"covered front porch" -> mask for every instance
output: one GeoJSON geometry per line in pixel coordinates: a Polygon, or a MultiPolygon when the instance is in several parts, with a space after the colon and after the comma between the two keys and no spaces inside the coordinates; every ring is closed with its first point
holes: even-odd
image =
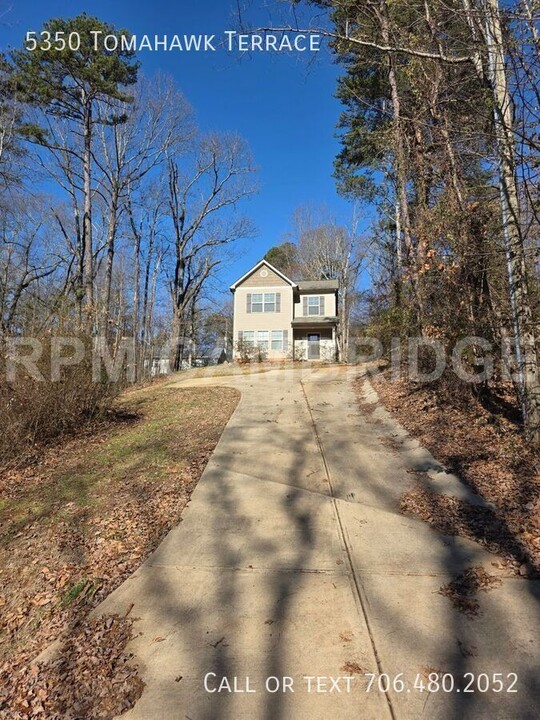
{"type": "Polygon", "coordinates": [[[336,323],[307,321],[303,322],[293,321],[293,330],[292,334],[293,350],[293,359],[298,360],[336,362],[338,359],[336,336],[336,323]]]}

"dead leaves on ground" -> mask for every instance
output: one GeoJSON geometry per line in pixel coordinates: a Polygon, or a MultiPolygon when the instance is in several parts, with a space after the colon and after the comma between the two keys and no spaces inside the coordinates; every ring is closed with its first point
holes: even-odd
{"type": "Polygon", "coordinates": [[[469,538],[485,547],[489,551],[500,555],[504,558],[506,567],[513,573],[535,577],[540,570],[540,566],[529,563],[527,547],[520,540],[519,534],[516,535],[508,525],[502,513],[483,507],[475,506],[451,496],[441,495],[431,491],[425,487],[418,485],[401,497],[400,508],[403,513],[412,515],[423,520],[443,534],[469,538]]]}
{"type": "Polygon", "coordinates": [[[131,391],[128,398],[138,412],[139,422],[101,432],[98,438],[91,436],[53,447],[35,464],[0,473],[1,497],[25,502],[27,497],[48,497],[41,514],[28,517],[19,531],[9,514],[9,503],[2,509],[0,546],[0,646],[1,688],[0,718],[108,718],[122,711],[121,703],[130,703],[140,687],[132,670],[125,669],[121,653],[128,626],[115,620],[109,627],[85,620],[89,611],[127,578],[177,522],[239,398],[237,391],[225,387],[187,390],[157,388],[145,396],[131,391]],[[56,665],[39,670],[38,680],[28,664],[43,649],[71,626],[76,629],[64,637],[69,665],[56,665]],[[68,472],[74,478],[98,467],[99,481],[87,487],[80,503],[62,494],[62,480],[68,472]],[[139,453],[136,465],[128,451],[126,471],[118,472],[118,461],[106,448],[123,449],[123,433],[135,432],[134,452],[139,453]],[[102,684],[93,682],[94,664],[102,684]],[[155,423],[144,436],[144,424],[155,423]],[[97,698],[94,710],[90,703],[91,696],[97,698]],[[76,691],[67,687],[73,683],[79,687],[76,691]]]}
{"type": "MultiPolygon", "coordinates": [[[[455,498],[431,493],[425,483],[420,483],[401,498],[401,511],[420,518],[445,534],[468,537],[505,558],[505,563],[513,573],[528,577],[538,577],[540,570],[540,452],[525,440],[518,426],[501,412],[491,412],[471,395],[468,403],[459,402],[453,403],[451,398],[439,396],[431,385],[411,388],[404,382],[389,382],[382,376],[376,376],[374,383],[381,400],[398,418],[401,424],[448,469],[456,474],[494,509],[475,507],[455,498]]],[[[509,408],[513,401],[509,388],[496,388],[496,406],[509,408]]]]}
{"type": "Polygon", "coordinates": [[[479,600],[475,597],[479,591],[485,592],[501,584],[501,579],[488,573],[482,566],[478,566],[469,568],[462,573],[458,575],[450,582],[440,587],[439,594],[448,597],[451,601],[455,608],[469,617],[474,617],[478,614],[480,607],[479,600]]]}
{"type": "Polygon", "coordinates": [[[57,719],[69,720],[111,718],[132,707],[141,694],[144,685],[137,674],[137,668],[129,662],[131,657],[124,651],[132,632],[132,621],[118,616],[106,616],[82,621],[73,629],[62,637],[61,647],[52,659],[39,664],[22,657],[16,663],[6,662],[0,669],[0,718],[7,720],[48,720],[57,719]]]}

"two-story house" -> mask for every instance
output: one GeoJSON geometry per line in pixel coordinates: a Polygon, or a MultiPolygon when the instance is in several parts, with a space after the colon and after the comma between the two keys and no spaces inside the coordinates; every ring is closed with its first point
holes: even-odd
{"type": "Polygon", "coordinates": [[[288,358],[297,359],[334,361],[338,358],[336,335],[337,324],[338,282],[331,280],[310,280],[294,282],[265,260],[261,260],[229,288],[234,297],[233,344],[233,358],[239,358],[239,346],[257,346],[270,361],[288,358]]]}

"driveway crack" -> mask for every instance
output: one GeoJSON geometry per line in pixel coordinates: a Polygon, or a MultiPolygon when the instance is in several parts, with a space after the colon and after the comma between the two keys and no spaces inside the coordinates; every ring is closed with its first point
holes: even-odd
{"type": "MultiPolygon", "coordinates": [[[[300,379],[303,394],[310,417],[314,435],[324,468],[325,476],[330,492],[330,496],[333,506],[339,533],[342,544],[345,549],[349,571],[353,580],[353,586],[356,593],[358,604],[361,609],[379,674],[383,674],[384,670],[377,648],[370,623],[366,607],[367,603],[361,578],[356,573],[352,559],[352,552],[343,521],[340,512],[327,459],[314,416],[305,388],[304,381],[300,379]]],[[[389,692],[385,691],[384,693],[392,720],[397,720],[389,692]]]]}

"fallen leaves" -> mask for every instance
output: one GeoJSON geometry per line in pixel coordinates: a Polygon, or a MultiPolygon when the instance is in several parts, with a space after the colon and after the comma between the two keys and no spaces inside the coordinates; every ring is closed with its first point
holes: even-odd
{"type": "Polygon", "coordinates": [[[388,382],[382,374],[373,379],[381,400],[398,418],[401,424],[451,472],[455,473],[476,493],[485,499],[493,508],[473,507],[462,501],[430,492],[428,481],[422,483],[420,478],[415,488],[402,496],[401,511],[419,517],[445,534],[464,536],[476,541],[491,551],[503,555],[507,567],[515,574],[536,578],[540,572],[540,452],[526,441],[515,419],[518,414],[511,392],[505,385],[495,388],[488,408],[471,394],[465,401],[439,394],[433,385],[425,385],[411,388],[404,382],[388,382]]]}
{"type": "Polygon", "coordinates": [[[505,560],[505,566],[514,574],[524,574],[535,578],[540,571],[539,558],[536,558],[536,564],[529,563],[529,550],[521,540],[519,533],[514,532],[506,520],[504,513],[487,508],[471,505],[454,497],[438,494],[418,482],[413,489],[403,494],[400,501],[400,509],[403,513],[412,515],[423,520],[443,534],[469,538],[485,547],[488,551],[501,555],[505,560]],[[524,564],[527,568],[527,573],[519,572],[524,564]]]}
{"type": "Polygon", "coordinates": [[[30,465],[0,471],[0,492],[7,501],[0,509],[0,684],[0,718],[109,718],[128,707],[138,690],[133,670],[125,671],[120,651],[128,625],[108,620],[101,624],[87,623],[87,613],[130,575],[177,522],[239,398],[237,391],[228,388],[180,389],[158,387],[128,393],[128,399],[137,411],[137,421],[101,429],[99,438],[86,433],[77,441],[58,442],[30,465]],[[63,632],[70,663],[31,671],[32,659],[63,632]],[[39,514],[26,512],[28,506],[35,507],[37,500],[41,509],[39,514]],[[94,676],[103,678],[103,685],[93,680],[94,676]],[[96,704],[93,711],[90,698],[94,695],[96,704]],[[110,669],[100,675],[104,663],[110,669]]]}
{"type": "Polygon", "coordinates": [[[448,597],[451,601],[455,608],[469,617],[473,617],[478,614],[480,606],[476,596],[479,591],[487,591],[501,584],[501,578],[488,574],[482,566],[469,568],[462,573],[458,575],[449,583],[440,587],[439,594],[448,597]]]}
{"type": "Polygon", "coordinates": [[[5,663],[0,669],[0,718],[7,720],[42,720],[55,718],[67,720],[98,718],[112,718],[131,707],[141,695],[144,685],[137,673],[137,668],[130,663],[130,655],[124,651],[132,632],[132,621],[115,615],[82,621],[72,630],[61,637],[62,644],[54,658],[38,665],[25,656],[14,663],[5,663]]]}
{"type": "Polygon", "coordinates": [[[348,661],[341,667],[341,671],[351,675],[355,674],[362,675],[366,672],[357,662],[348,661]]]}

